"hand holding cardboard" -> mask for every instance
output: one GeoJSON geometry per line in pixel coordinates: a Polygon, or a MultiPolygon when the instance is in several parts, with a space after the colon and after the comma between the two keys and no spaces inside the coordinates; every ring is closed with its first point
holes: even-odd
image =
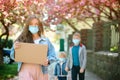
{"type": "Polygon", "coordinates": [[[47,59],[47,52],[48,48],[47,45],[41,44],[26,43],[20,43],[20,47],[16,49],[15,50],[15,61],[18,62],[30,63],[37,64],[42,64],[40,65],[44,64],[44,63],[47,59]]]}

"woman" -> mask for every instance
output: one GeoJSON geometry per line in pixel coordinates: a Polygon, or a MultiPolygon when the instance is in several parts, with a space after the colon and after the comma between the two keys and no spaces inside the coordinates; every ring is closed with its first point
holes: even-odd
{"type": "Polygon", "coordinates": [[[16,41],[15,40],[14,46],[12,50],[11,56],[14,60],[14,49],[16,49],[20,47],[20,43],[19,42],[29,43],[38,44],[46,44],[48,45],[48,49],[47,58],[48,58],[45,63],[41,65],[39,64],[32,64],[28,63],[18,62],[18,72],[19,80],[48,80],[48,67],[49,63],[50,63],[56,60],[55,51],[54,47],[53,46],[49,40],[49,39],[44,36],[44,31],[43,26],[39,19],[36,15],[31,15],[33,16],[30,16],[27,20],[24,28],[23,31],[16,41]]]}

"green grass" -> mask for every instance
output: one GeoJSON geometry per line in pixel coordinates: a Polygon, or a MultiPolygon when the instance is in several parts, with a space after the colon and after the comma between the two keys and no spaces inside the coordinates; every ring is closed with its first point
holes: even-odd
{"type": "Polygon", "coordinates": [[[0,65],[0,80],[6,80],[15,76],[16,74],[17,76],[17,64],[2,64],[4,65],[0,65]]]}

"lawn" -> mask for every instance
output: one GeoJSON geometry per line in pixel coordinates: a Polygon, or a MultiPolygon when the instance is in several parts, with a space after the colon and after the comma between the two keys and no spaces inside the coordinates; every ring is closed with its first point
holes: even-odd
{"type": "Polygon", "coordinates": [[[17,76],[17,64],[2,64],[4,65],[0,65],[0,80],[4,80],[14,77],[16,74],[17,76]]]}

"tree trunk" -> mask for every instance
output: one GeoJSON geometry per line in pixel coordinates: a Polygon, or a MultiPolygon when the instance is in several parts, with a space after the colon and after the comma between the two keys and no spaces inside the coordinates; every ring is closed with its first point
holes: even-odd
{"type": "Polygon", "coordinates": [[[9,24],[6,26],[4,21],[2,20],[1,22],[6,31],[2,34],[0,36],[0,42],[1,42],[3,36],[6,36],[5,39],[4,43],[0,43],[0,60],[0,64],[3,64],[3,51],[2,51],[6,44],[8,40],[9,34],[9,29],[8,28],[9,24]]]}
{"type": "MultiPolygon", "coordinates": [[[[118,48],[118,52],[120,55],[120,36],[119,39],[118,48]]],[[[120,22],[118,26],[119,32],[119,37],[120,35],[120,22]]],[[[120,57],[120,56],[119,55],[119,57],[120,57]]]]}
{"type": "Polygon", "coordinates": [[[3,53],[1,48],[0,51],[0,64],[3,64],[3,53]]]}

